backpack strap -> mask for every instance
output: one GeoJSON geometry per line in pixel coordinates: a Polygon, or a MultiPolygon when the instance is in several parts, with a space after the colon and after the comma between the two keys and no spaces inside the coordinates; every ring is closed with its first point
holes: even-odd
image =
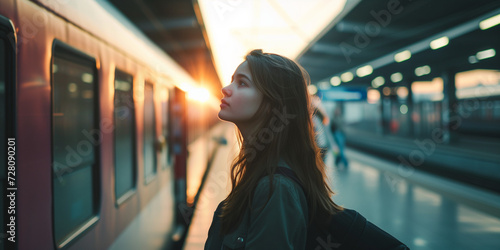
{"type": "Polygon", "coordinates": [[[297,183],[302,189],[305,193],[305,190],[301,182],[298,178],[294,171],[289,168],[285,167],[278,166],[276,170],[276,174],[279,174],[287,177],[291,179],[297,183]]]}

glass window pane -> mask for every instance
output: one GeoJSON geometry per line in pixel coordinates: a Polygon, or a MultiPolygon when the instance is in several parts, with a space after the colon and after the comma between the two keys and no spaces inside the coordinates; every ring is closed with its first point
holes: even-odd
{"type": "Polygon", "coordinates": [[[54,58],[53,75],[53,121],[54,131],[53,144],[54,161],[72,167],[76,167],[82,165],[90,165],[89,163],[94,162],[94,149],[88,139],[88,135],[85,131],[90,132],[94,127],[94,99],[93,69],[88,66],[81,65],[66,59],[54,58]],[[89,80],[83,77],[90,75],[89,80]]]}
{"type": "Polygon", "coordinates": [[[53,128],[53,199],[55,240],[60,244],[69,236],[74,233],[96,214],[97,197],[95,191],[98,179],[95,174],[97,161],[96,156],[96,148],[100,139],[93,137],[99,129],[95,127],[96,107],[96,96],[95,89],[96,83],[95,64],[94,60],[79,57],[56,47],[54,60],[52,65],[53,81],[52,91],[53,99],[53,116],[52,120],[53,128]]]}
{"type": "Polygon", "coordinates": [[[55,237],[60,240],[62,238],[92,217],[92,202],[93,198],[91,190],[92,190],[92,177],[91,166],[87,166],[67,174],[63,178],[54,180],[54,203],[55,237]]]}
{"type": "Polygon", "coordinates": [[[115,128],[114,132],[115,160],[115,194],[117,199],[135,187],[135,165],[134,132],[134,122],[135,120],[133,94],[133,77],[120,71],[116,71],[114,84],[115,88],[114,105],[114,120],[115,128]]]}
{"type": "Polygon", "coordinates": [[[146,181],[156,174],[156,153],[154,145],[155,141],[155,119],[154,100],[154,96],[153,85],[145,83],[145,88],[144,95],[145,93],[144,102],[144,171],[146,181]]]}

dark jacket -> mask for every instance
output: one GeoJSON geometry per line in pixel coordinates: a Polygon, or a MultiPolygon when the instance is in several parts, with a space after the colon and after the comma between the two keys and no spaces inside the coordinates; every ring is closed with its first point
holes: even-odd
{"type": "Polygon", "coordinates": [[[270,186],[270,182],[269,177],[263,177],[259,182],[254,192],[252,205],[245,213],[239,226],[232,232],[226,235],[220,236],[220,220],[218,216],[219,215],[221,203],[214,215],[213,221],[209,231],[207,240],[205,244],[205,249],[305,249],[307,233],[307,216],[308,214],[306,198],[300,186],[292,180],[282,175],[275,174],[273,177],[273,183],[274,189],[269,201],[266,203],[269,194],[270,186]]]}

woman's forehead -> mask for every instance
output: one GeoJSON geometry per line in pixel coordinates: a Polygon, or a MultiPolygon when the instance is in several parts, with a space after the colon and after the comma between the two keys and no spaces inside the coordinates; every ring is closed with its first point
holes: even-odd
{"type": "Polygon", "coordinates": [[[244,61],[237,67],[235,72],[240,71],[246,71],[250,72],[250,70],[249,65],[247,61],[244,61]]]}
{"type": "Polygon", "coordinates": [[[247,61],[244,61],[238,66],[234,73],[233,78],[237,76],[237,75],[241,75],[245,76],[250,80],[252,80],[252,77],[249,65],[247,61]]]}

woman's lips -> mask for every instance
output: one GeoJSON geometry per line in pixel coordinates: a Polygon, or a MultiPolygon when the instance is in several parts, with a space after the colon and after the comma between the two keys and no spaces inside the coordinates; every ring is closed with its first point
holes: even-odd
{"type": "Polygon", "coordinates": [[[221,108],[225,108],[229,106],[228,102],[223,99],[222,98],[220,106],[221,108]]]}

